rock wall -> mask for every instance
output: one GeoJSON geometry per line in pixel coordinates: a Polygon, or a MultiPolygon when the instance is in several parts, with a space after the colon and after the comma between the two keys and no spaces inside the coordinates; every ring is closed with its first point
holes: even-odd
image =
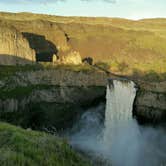
{"type": "Polygon", "coordinates": [[[166,82],[162,82],[158,83],[140,83],[140,87],[138,90],[138,91],[134,105],[134,113],[139,121],[142,122],[153,122],[158,123],[165,122],[166,120],[166,82]]]}
{"type": "Polygon", "coordinates": [[[0,23],[0,64],[3,65],[7,65],[26,64],[33,64],[31,63],[35,62],[35,54],[34,50],[30,48],[28,41],[24,38],[22,34],[14,28],[4,23],[0,23]]]}
{"type": "Polygon", "coordinates": [[[64,51],[69,49],[68,40],[68,39],[65,33],[58,24],[45,20],[33,20],[29,21],[6,21],[11,24],[19,30],[20,32],[29,34],[29,38],[30,36],[34,37],[34,35],[44,36],[47,41],[51,42],[55,46],[57,47],[59,51],[64,51]]]}
{"type": "Polygon", "coordinates": [[[12,76],[7,78],[1,79],[0,88],[0,119],[19,125],[26,127],[39,128],[53,126],[59,129],[70,126],[74,119],[83,111],[85,111],[84,107],[89,107],[94,105],[100,101],[104,100],[106,92],[107,77],[104,72],[96,71],[79,71],[79,72],[63,69],[51,69],[47,70],[43,70],[23,72],[19,72],[12,76]]]}
{"type": "Polygon", "coordinates": [[[58,63],[71,64],[75,64],[77,65],[82,63],[81,57],[79,53],[75,51],[70,47],[68,43],[68,39],[67,35],[57,24],[46,21],[38,20],[28,22],[6,21],[0,21],[0,29],[1,27],[0,34],[0,51],[1,59],[0,63],[4,65],[26,64],[38,61],[45,62],[54,62],[59,59],[58,63]]]}
{"type": "Polygon", "coordinates": [[[55,103],[62,104],[69,103],[78,106],[84,106],[93,105],[93,102],[95,102],[95,100],[104,98],[105,94],[105,87],[100,86],[84,87],[70,87],[68,86],[64,87],[56,86],[54,87],[46,88],[35,90],[37,89],[32,90],[28,95],[22,96],[20,97],[19,95],[16,97],[1,98],[0,101],[0,107],[1,113],[4,112],[13,112],[26,111],[28,107],[29,104],[34,103],[55,103]]]}
{"type": "Polygon", "coordinates": [[[53,69],[43,70],[24,72],[18,72],[13,76],[9,78],[2,80],[1,81],[1,85],[2,87],[5,83],[5,86],[12,87],[24,86],[35,85],[52,85],[57,86],[55,85],[62,86],[75,86],[79,87],[98,86],[106,86],[107,84],[107,76],[104,72],[100,71],[72,71],[68,70],[61,68],[63,69],[53,69]]]}
{"type": "Polygon", "coordinates": [[[63,64],[71,64],[78,65],[82,64],[82,60],[79,52],[75,51],[71,51],[67,53],[64,53],[64,55],[61,55],[60,59],[63,64]]]}

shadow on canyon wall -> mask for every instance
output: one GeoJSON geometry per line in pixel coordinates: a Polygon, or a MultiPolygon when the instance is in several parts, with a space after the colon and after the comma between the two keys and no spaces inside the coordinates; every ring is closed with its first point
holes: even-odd
{"type": "Polygon", "coordinates": [[[41,35],[39,35],[31,33],[24,32],[23,35],[28,41],[31,48],[35,50],[36,54],[36,61],[39,62],[53,62],[53,56],[56,56],[58,52],[58,50],[56,46],[57,45],[55,45],[51,42],[47,40],[46,40],[45,36],[41,35]]]}
{"type": "Polygon", "coordinates": [[[33,61],[19,57],[14,55],[4,54],[0,54],[0,65],[19,65],[32,64],[35,62],[33,61]]]}
{"type": "Polygon", "coordinates": [[[40,103],[29,103],[24,110],[19,110],[15,112],[6,112],[0,111],[0,120],[6,122],[19,126],[21,126],[26,129],[27,128],[31,128],[37,130],[46,130],[44,129],[51,131],[55,129],[58,130],[62,130],[66,128],[71,127],[79,113],[79,112],[83,111],[78,107],[74,105],[68,103],[64,104],[52,103],[42,102],[38,102],[40,103]]]}

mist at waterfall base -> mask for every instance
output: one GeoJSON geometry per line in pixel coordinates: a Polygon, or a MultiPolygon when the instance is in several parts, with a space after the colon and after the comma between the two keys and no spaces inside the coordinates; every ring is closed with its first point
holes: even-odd
{"type": "Polygon", "coordinates": [[[164,128],[159,128],[147,127],[139,126],[136,120],[132,118],[132,109],[134,100],[136,93],[135,84],[131,81],[121,81],[115,80],[107,86],[107,89],[105,119],[103,124],[103,117],[101,113],[104,109],[104,105],[99,103],[99,106],[90,109],[85,112],[75,124],[73,128],[68,132],[68,137],[71,144],[74,148],[87,154],[95,159],[99,160],[104,161],[102,165],[123,166],[161,166],[166,165],[166,132],[164,128]]]}

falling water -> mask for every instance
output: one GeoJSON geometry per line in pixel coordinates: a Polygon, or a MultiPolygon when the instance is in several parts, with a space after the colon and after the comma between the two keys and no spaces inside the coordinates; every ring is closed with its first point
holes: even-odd
{"type": "MultiPolygon", "coordinates": [[[[136,91],[135,84],[131,81],[122,80],[124,81],[115,80],[112,80],[110,84],[107,87],[107,97],[106,95],[107,100],[106,113],[105,118],[106,116],[105,122],[107,127],[107,123],[117,123],[120,121],[128,121],[132,119],[132,115],[133,103],[136,95],[136,91]]],[[[108,128],[110,125],[108,124],[108,128]]]]}
{"type": "MultiPolygon", "coordinates": [[[[72,129],[68,132],[68,136],[71,144],[74,148],[85,153],[93,158],[103,162],[101,163],[97,165],[104,166],[145,166],[166,166],[166,148],[165,144],[166,140],[166,135],[165,131],[161,128],[144,127],[137,124],[136,120],[132,118],[132,110],[133,104],[136,94],[136,90],[135,85],[132,81],[124,80],[110,80],[107,89],[106,102],[105,119],[103,124],[103,117],[101,113],[104,112],[104,108],[103,104],[87,110],[76,123],[72,129]]],[[[94,165],[97,166],[96,162],[94,165]]]]}
{"type": "Polygon", "coordinates": [[[139,150],[138,145],[139,140],[138,140],[140,132],[139,131],[138,126],[136,122],[132,117],[132,113],[134,100],[136,95],[136,90],[134,82],[127,80],[110,80],[108,85],[107,88],[106,103],[105,120],[105,127],[103,131],[103,144],[105,144],[110,147],[109,148],[110,158],[112,158],[112,164],[116,166],[135,166],[135,160],[133,154],[137,154],[139,150]],[[129,159],[131,155],[132,159],[128,160],[129,159]],[[133,142],[133,138],[134,140],[134,144],[132,144],[133,142]]]}
{"type": "Polygon", "coordinates": [[[126,80],[110,80],[109,84],[107,86],[106,104],[105,121],[104,139],[106,142],[104,143],[110,143],[114,140],[110,140],[117,137],[118,132],[121,132],[121,129],[125,127],[126,129],[126,125],[129,125],[131,121],[133,121],[132,115],[133,105],[136,94],[136,90],[134,82],[126,80]]]}

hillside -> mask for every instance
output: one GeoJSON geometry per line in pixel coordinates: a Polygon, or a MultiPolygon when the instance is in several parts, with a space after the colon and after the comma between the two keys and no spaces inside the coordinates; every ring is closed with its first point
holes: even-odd
{"type": "Polygon", "coordinates": [[[166,45],[165,47],[166,39],[166,32],[165,27],[166,23],[166,19],[148,19],[135,21],[117,18],[98,18],[76,17],[64,17],[45,15],[26,13],[20,13],[16,14],[8,13],[0,13],[0,20],[15,27],[18,31],[22,32],[23,36],[28,40],[32,49],[34,49],[37,55],[44,56],[56,54],[60,58],[67,55],[71,52],[76,51],[80,53],[82,59],[89,57],[92,58],[94,63],[103,62],[107,64],[112,72],[122,75],[129,75],[137,77],[158,80],[165,80],[166,76],[166,45]]]}
{"type": "Polygon", "coordinates": [[[15,127],[11,125],[4,123],[1,122],[0,125],[0,159],[0,165],[9,166],[16,166],[31,165],[35,166],[39,165],[46,166],[50,165],[59,166],[86,166],[90,165],[87,161],[83,160],[81,156],[76,154],[69,146],[66,142],[66,141],[61,139],[56,136],[46,134],[41,132],[37,132],[30,130],[24,130],[18,127],[15,127]]]}
{"type": "MultiPolygon", "coordinates": [[[[139,122],[159,124],[166,121],[166,44],[166,19],[148,19],[136,21],[118,18],[64,17],[29,13],[6,13],[0,12],[0,157],[0,165],[9,166],[23,166],[30,165],[35,166],[39,165],[44,166],[88,166],[89,162],[82,158],[82,152],[76,148],[81,154],[74,152],[74,146],[70,147],[67,140],[57,137],[66,130],[70,129],[85,112],[95,113],[99,112],[100,116],[100,122],[104,128],[107,111],[105,108],[109,99],[108,92],[109,88],[108,79],[122,81],[122,86],[117,88],[118,93],[112,91],[116,98],[116,103],[123,103],[118,92],[122,92],[129,98],[131,94],[137,90],[135,99],[133,105],[133,115],[139,122]],[[135,82],[131,89],[123,91],[123,86],[130,88],[127,79],[130,79],[135,82]]],[[[101,166],[102,158],[99,153],[97,160],[88,155],[90,162],[96,166],[96,161],[101,166]]],[[[94,124],[100,130],[97,122],[95,116],[87,116],[88,121],[94,120],[94,124]]],[[[96,145],[95,139],[84,141],[96,145]]],[[[128,104],[127,100],[124,100],[124,107],[128,112],[126,103],[128,104]]],[[[110,85],[110,90],[117,86],[114,83],[110,85]]],[[[112,96],[110,101],[114,101],[114,97],[112,96]]],[[[93,125],[86,125],[89,127],[93,128],[93,125]]],[[[114,104],[109,106],[114,108],[114,104]]],[[[78,125],[78,129],[83,124],[78,125]]],[[[93,135],[91,131],[87,133],[93,135]]],[[[86,140],[81,135],[80,138],[86,140]]]]}

